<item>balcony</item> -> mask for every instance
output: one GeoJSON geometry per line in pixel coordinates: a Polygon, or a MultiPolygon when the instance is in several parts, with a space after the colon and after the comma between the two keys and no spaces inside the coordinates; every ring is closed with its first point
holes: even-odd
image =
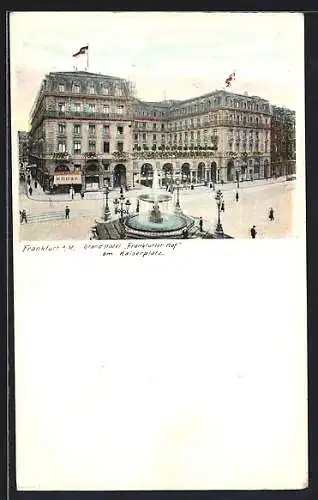
{"type": "Polygon", "coordinates": [[[71,119],[94,120],[108,120],[124,121],[128,121],[132,120],[132,114],[120,115],[114,113],[110,114],[94,111],[89,112],[83,111],[70,111],[50,110],[46,110],[41,112],[35,117],[34,122],[40,121],[44,119],[71,119]]]}

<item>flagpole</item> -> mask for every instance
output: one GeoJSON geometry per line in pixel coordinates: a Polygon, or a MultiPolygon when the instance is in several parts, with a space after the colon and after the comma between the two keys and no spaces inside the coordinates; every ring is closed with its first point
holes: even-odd
{"type": "Polygon", "coordinates": [[[86,70],[88,73],[89,67],[89,45],[87,42],[87,66],[86,70]]]}

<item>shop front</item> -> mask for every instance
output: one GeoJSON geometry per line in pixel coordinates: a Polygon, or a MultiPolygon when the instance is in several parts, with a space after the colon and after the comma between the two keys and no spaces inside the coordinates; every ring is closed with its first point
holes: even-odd
{"type": "Polygon", "coordinates": [[[81,174],[80,172],[60,171],[54,173],[52,192],[55,193],[69,193],[72,187],[74,190],[74,192],[80,192],[82,187],[81,174]]]}

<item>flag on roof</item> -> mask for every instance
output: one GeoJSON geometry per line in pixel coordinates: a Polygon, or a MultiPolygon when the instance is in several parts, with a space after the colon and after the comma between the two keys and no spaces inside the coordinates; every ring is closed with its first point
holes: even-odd
{"type": "Polygon", "coordinates": [[[227,79],[226,77],[225,83],[226,87],[230,87],[232,83],[233,80],[235,80],[235,71],[233,71],[228,77],[227,79]]]}
{"type": "Polygon", "coordinates": [[[75,55],[74,53],[72,57],[76,57],[80,55],[85,54],[88,50],[88,45],[81,47],[77,53],[76,51],[75,55]]]}

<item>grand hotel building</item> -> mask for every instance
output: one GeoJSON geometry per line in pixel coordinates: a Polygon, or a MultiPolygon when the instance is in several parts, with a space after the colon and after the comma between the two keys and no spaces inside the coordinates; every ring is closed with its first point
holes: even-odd
{"type": "Polygon", "coordinates": [[[268,178],[275,174],[271,168],[271,107],[268,101],[256,96],[240,95],[221,90],[183,101],[144,102],[135,98],[130,83],[121,78],[85,72],[53,72],[45,76],[31,112],[31,124],[29,148],[31,162],[35,165],[36,175],[45,189],[69,189],[70,185],[81,191],[101,189],[107,184],[114,188],[121,185],[134,186],[140,184],[149,185],[152,180],[152,170],[157,167],[162,185],[178,179],[182,182],[229,182],[268,178]]]}

